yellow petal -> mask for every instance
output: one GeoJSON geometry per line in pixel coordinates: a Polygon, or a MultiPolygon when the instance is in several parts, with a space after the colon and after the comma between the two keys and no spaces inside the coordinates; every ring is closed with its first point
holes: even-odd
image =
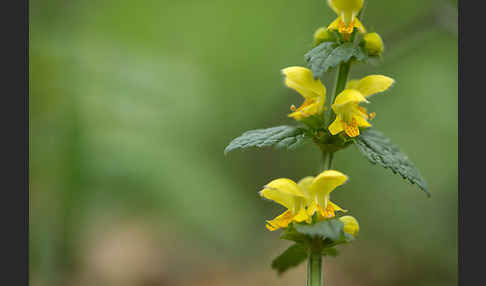
{"type": "Polygon", "coordinates": [[[313,182],[314,178],[315,177],[309,176],[303,178],[297,183],[299,187],[304,193],[308,193],[308,189],[312,182],[313,182]]]}
{"type": "Polygon", "coordinates": [[[361,94],[361,92],[355,89],[346,89],[340,93],[336,98],[333,104],[333,108],[335,106],[341,106],[350,103],[354,103],[367,102],[366,98],[361,94]]]}
{"type": "Polygon", "coordinates": [[[295,111],[288,115],[288,116],[293,118],[297,120],[300,120],[306,117],[313,115],[320,114],[324,109],[323,100],[310,100],[308,99],[295,111]]]}
{"type": "Polygon", "coordinates": [[[355,17],[361,9],[363,5],[364,0],[328,0],[328,3],[332,10],[333,9],[340,17],[341,15],[342,20],[347,27],[355,18],[355,17]]]}
{"type": "Polygon", "coordinates": [[[343,128],[346,129],[346,124],[352,125],[352,118],[360,102],[368,102],[364,96],[356,89],[346,89],[336,97],[336,101],[332,104],[332,108],[339,118],[343,120],[343,128]]]}
{"type": "Polygon", "coordinates": [[[308,99],[325,98],[326,90],[325,86],[321,83],[320,79],[314,79],[312,71],[306,68],[297,66],[294,66],[283,69],[282,72],[285,76],[285,83],[288,87],[293,89],[300,93],[304,98],[308,99]]]}
{"type": "Polygon", "coordinates": [[[352,11],[357,13],[361,10],[363,6],[364,0],[328,0],[329,5],[336,13],[340,14],[340,12],[345,11],[352,11]]]}
{"type": "Polygon", "coordinates": [[[355,116],[352,118],[356,121],[357,127],[371,127],[371,124],[361,115],[357,115],[359,116],[355,116]]]}
{"type": "Polygon", "coordinates": [[[344,216],[339,218],[344,224],[343,230],[344,232],[352,235],[355,236],[358,234],[359,230],[359,226],[358,222],[354,217],[350,216],[344,216]]]}
{"type": "Polygon", "coordinates": [[[328,0],[328,4],[333,11],[337,14],[341,13],[340,12],[336,6],[334,4],[335,1],[331,0],[328,0]]]}
{"type": "Polygon", "coordinates": [[[313,216],[315,212],[319,209],[317,203],[318,202],[313,201],[308,205],[307,212],[308,216],[311,217],[313,216]]]}
{"type": "Polygon", "coordinates": [[[361,33],[366,33],[366,29],[365,28],[358,18],[355,18],[353,24],[354,22],[354,27],[358,29],[361,33]]]}
{"type": "Polygon", "coordinates": [[[260,193],[261,196],[267,199],[272,200],[284,206],[290,210],[294,211],[298,211],[298,209],[302,203],[302,201],[307,199],[307,195],[302,192],[299,188],[296,183],[289,179],[281,178],[272,181],[264,187],[264,188],[260,193]]]}
{"type": "Polygon", "coordinates": [[[309,188],[309,192],[312,197],[316,195],[320,198],[327,195],[333,191],[334,189],[343,184],[347,181],[348,177],[342,173],[338,171],[334,170],[326,170],[318,175],[313,181],[309,188]]]}
{"type": "Polygon", "coordinates": [[[290,211],[286,211],[272,220],[266,222],[266,227],[271,231],[273,231],[283,227],[287,227],[288,225],[292,220],[292,215],[290,211]]]}
{"type": "Polygon", "coordinates": [[[309,221],[309,217],[305,208],[301,208],[299,212],[294,216],[293,215],[292,221],[299,222],[305,221],[309,221]]]}
{"type": "Polygon", "coordinates": [[[386,91],[394,82],[395,81],[391,78],[386,76],[380,75],[372,75],[364,77],[360,80],[357,89],[362,95],[366,97],[374,94],[386,91]]]}
{"type": "Polygon", "coordinates": [[[359,80],[349,80],[346,85],[345,89],[357,89],[359,85],[359,80]]]}
{"type": "Polygon", "coordinates": [[[328,30],[339,30],[340,22],[341,22],[341,18],[339,17],[337,18],[328,26],[328,30]]]}
{"type": "Polygon", "coordinates": [[[313,99],[306,99],[299,108],[298,108],[293,112],[288,115],[288,116],[297,120],[300,120],[308,116],[313,115],[309,113],[317,109],[316,105],[316,101],[313,99]]]}
{"type": "Polygon", "coordinates": [[[342,11],[340,15],[341,15],[341,19],[345,26],[350,27],[351,33],[354,26],[350,26],[350,24],[355,21],[352,20],[355,20],[355,16],[356,14],[352,11],[342,11]]]}
{"type": "Polygon", "coordinates": [[[337,116],[333,123],[329,125],[329,130],[332,135],[335,135],[343,131],[344,130],[343,125],[343,121],[339,118],[337,116]]]}
{"type": "Polygon", "coordinates": [[[328,203],[328,207],[329,205],[331,209],[332,208],[336,213],[336,211],[340,211],[346,213],[344,212],[348,212],[348,211],[341,208],[341,207],[334,203],[330,201],[328,203]]]}

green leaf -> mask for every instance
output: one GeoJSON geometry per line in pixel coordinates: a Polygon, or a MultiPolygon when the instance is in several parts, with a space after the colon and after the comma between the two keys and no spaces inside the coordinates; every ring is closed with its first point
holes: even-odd
{"type": "Polygon", "coordinates": [[[339,241],[343,240],[345,234],[343,231],[344,223],[339,220],[340,219],[334,218],[336,219],[331,219],[322,221],[311,225],[307,224],[296,224],[295,227],[298,232],[313,237],[319,236],[324,238],[328,238],[334,241],[339,241]]]}
{"type": "Polygon", "coordinates": [[[351,43],[345,43],[340,45],[336,43],[332,42],[325,42],[312,49],[307,53],[305,55],[305,59],[315,78],[320,78],[324,72],[326,72],[331,68],[335,67],[342,63],[348,62],[354,56],[357,60],[364,61],[367,57],[366,53],[359,46],[355,46],[351,43]]]}
{"type": "Polygon", "coordinates": [[[284,126],[286,125],[264,129],[260,129],[248,131],[244,133],[240,136],[232,140],[230,144],[225,148],[224,153],[226,154],[231,151],[238,148],[242,149],[250,147],[258,147],[260,148],[272,146],[276,148],[285,148],[290,150],[294,150],[306,142],[310,137],[306,135],[306,130],[303,128],[291,126],[284,126]]]}
{"type": "Polygon", "coordinates": [[[380,165],[393,171],[393,173],[398,174],[403,178],[409,181],[410,183],[415,184],[426,193],[429,198],[430,196],[426,182],[418,170],[405,154],[400,151],[397,146],[393,145],[389,139],[385,137],[382,133],[371,128],[367,128],[362,130],[360,135],[355,139],[356,145],[361,152],[371,163],[380,165]]]}
{"type": "Polygon", "coordinates": [[[366,63],[371,58],[367,53],[363,46],[360,45],[355,48],[353,52],[353,56],[359,61],[363,61],[366,63]]]}
{"type": "Polygon", "coordinates": [[[298,265],[307,259],[308,255],[307,248],[300,244],[294,244],[287,249],[283,253],[273,260],[272,265],[272,269],[276,270],[278,273],[280,275],[289,269],[298,265]]]}

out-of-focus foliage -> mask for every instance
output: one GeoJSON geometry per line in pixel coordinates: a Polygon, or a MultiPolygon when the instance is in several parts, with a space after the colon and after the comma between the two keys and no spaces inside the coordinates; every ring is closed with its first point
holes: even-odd
{"type": "MultiPolygon", "coordinates": [[[[76,1],[46,0],[31,1],[30,14],[30,200],[30,264],[32,285],[261,285],[272,283],[287,285],[302,283],[304,266],[288,272],[281,281],[268,266],[273,257],[290,245],[264,229],[264,220],[279,213],[279,207],[260,199],[257,192],[270,178],[287,177],[297,180],[316,173],[320,159],[318,148],[303,148],[293,151],[253,150],[223,154],[224,146],[243,131],[262,127],[290,124],[289,106],[302,100],[297,94],[284,86],[280,70],[288,66],[305,64],[303,54],[312,48],[314,30],[336,17],[324,1],[221,1],[132,1],[122,0],[76,1]]],[[[378,31],[385,42],[384,64],[372,68],[372,72],[389,75],[398,81],[388,95],[373,104],[377,117],[372,124],[403,148],[428,182],[432,198],[427,199],[411,185],[405,184],[382,168],[370,166],[354,147],[337,153],[334,167],[350,175],[350,181],[333,196],[337,203],[344,202],[360,222],[360,239],[344,249],[338,258],[325,260],[325,281],[330,285],[457,285],[457,29],[449,1],[401,1],[369,0],[364,21],[369,31],[378,31]]],[[[371,72],[367,66],[357,64],[352,70],[352,78],[359,78],[371,72]]],[[[322,83],[331,86],[333,78],[329,77],[322,83]]]]}

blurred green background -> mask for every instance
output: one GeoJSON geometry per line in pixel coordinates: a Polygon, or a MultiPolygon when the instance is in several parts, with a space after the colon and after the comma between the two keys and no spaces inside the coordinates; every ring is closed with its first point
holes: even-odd
{"type": "MultiPolygon", "coordinates": [[[[280,70],[287,66],[304,65],[303,55],[311,48],[313,31],[336,18],[324,0],[291,1],[273,0],[226,1],[222,0],[194,1],[109,0],[87,1],[39,0],[30,2],[30,264],[32,285],[305,285],[305,263],[279,278],[270,268],[271,260],[290,244],[264,228],[264,222],[283,211],[280,206],[260,198],[257,193],[264,184],[278,177],[296,179],[316,174],[319,163],[319,150],[310,144],[295,151],[255,150],[235,151],[224,157],[223,148],[235,137],[247,130],[294,123],[287,115],[291,104],[299,105],[302,100],[298,94],[284,86],[280,70]]],[[[341,257],[325,259],[325,285],[457,285],[457,221],[458,156],[457,81],[458,65],[457,12],[454,1],[403,1],[369,0],[363,24],[370,30],[380,32],[386,45],[383,64],[376,66],[355,65],[352,70],[353,78],[376,72],[393,77],[398,82],[387,96],[375,96],[369,110],[378,113],[374,125],[405,151],[427,179],[432,195],[430,200],[417,188],[378,166],[370,165],[353,146],[337,154],[334,167],[350,176],[350,181],[333,194],[333,199],[361,221],[360,239],[348,246],[341,246],[341,257]]],[[[334,77],[330,74],[324,83],[330,88],[334,77]]]]}

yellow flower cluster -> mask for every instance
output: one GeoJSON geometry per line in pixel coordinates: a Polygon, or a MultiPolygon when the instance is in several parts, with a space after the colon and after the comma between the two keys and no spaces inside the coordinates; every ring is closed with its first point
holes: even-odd
{"type": "MultiPolygon", "coordinates": [[[[289,179],[283,178],[274,180],[269,183],[260,191],[260,195],[265,198],[272,200],[286,207],[286,211],[272,220],[268,221],[266,227],[272,231],[286,227],[293,222],[304,222],[311,223],[313,215],[317,214],[318,221],[335,217],[335,212],[339,211],[344,212],[348,212],[330,201],[330,194],[333,190],[342,185],[347,181],[348,177],[340,172],[333,170],[327,170],[314,177],[306,177],[302,179],[297,183],[289,179]]],[[[355,235],[359,229],[356,219],[349,216],[339,218],[345,223],[344,231],[349,233],[355,235]]]]}
{"type": "MultiPolygon", "coordinates": [[[[347,83],[345,90],[338,94],[335,100],[331,106],[336,115],[334,122],[329,127],[329,131],[333,136],[343,131],[350,137],[355,137],[359,135],[359,128],[372,126],[368,121],[374,117],[374,113],[368,114],[366,109],[358,104],[363,103],[370,103],[367,99],[372,95],[386,91],[394,82],[392,78],[381,75],[371,75],[358,80],[352,80],[347,83]]],[[[288,116],[297,120],[301,120],[309,116],[321,114],[325,110],[326,89],[319,79],[314,79],[312,73],[309,69],[302,67],[296,66],[283,69],[282,71],[285,76],[285,83],[288,87],[293,89],[303,96],[305,100],[299,108],[292,107],[293,112],[288,116]]]]}

